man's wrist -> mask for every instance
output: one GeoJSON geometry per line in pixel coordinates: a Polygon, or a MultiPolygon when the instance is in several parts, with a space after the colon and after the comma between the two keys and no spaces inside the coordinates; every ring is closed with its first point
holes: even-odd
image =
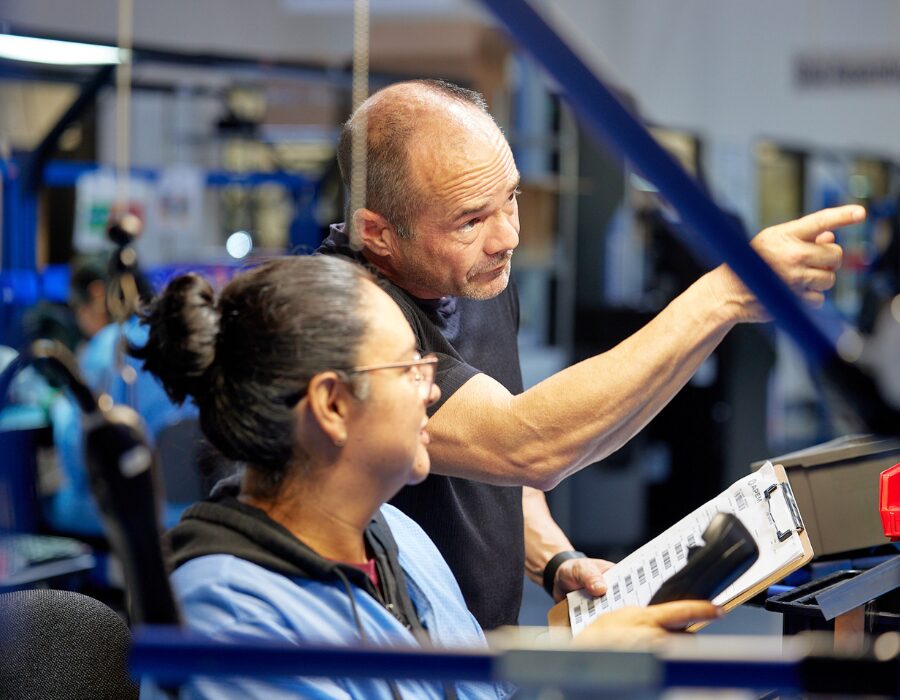
{"type": "Polygon", "coordinates": [[[571,550],[567,550],[558,553],[549,560],[544,569],[542,578],[543,586],[549,595],[553,596],[556,575],[561,565],[565,562],[574,559],[586,558],[585,554],[579,551],[571,550]]]}
{"type": "Polygon", "coordinates": [[[708,310],[700,314],[711,313],[717,325],[731,328],[743,320],[746,313],[746,307],[754,302],[755,298],[746,288],[730,267],[723,263],[716,268],[703,275],[698,281],[701,288],[700,303],[709,305],[708,310]]]}

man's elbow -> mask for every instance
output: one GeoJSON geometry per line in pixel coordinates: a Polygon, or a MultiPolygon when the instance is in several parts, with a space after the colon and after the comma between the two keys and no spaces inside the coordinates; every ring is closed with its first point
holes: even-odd
{"type": "Polygon", "coordinates": [[[547,474],[541,475],[531,476],[523,486],[528,486],[535,489],[546,492],[551,490],[557,486],[563,479],[565,475],[559,474],[547,474]]]}
{"type": "Polygon", "coordinates": [[[526,486],[543,491],[550,491],[561,482],[568,472],[567,465],[555,457],[547,454],[543,449],[540,454],[524,453],[513,456],[511,460],[515,473],[519,475],[519,485],[526,486]]]}

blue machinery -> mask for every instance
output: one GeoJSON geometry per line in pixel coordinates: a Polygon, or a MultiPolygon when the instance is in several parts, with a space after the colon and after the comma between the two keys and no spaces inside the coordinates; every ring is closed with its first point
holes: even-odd
{"type": "MultiPolygon", "coordinates": [[[[733,687],[814,690],[817,682],[827,682],[821,690],[853,692],[861,673],[883,684],[870,690],[895,695],[899,677],[896,652],[888,660],[819,658],[807,649],[776,658],[762,653],[751,659],[723,656],[706,647],[705,654],[656,656],[644,653],[519,650],[464,653],[325,648],[299,648],[293,645],[217,643],[175,629],[146,627],[138,631],[132,653],[133,673],[176,683],[193,674],[216,676],[268,676],[289,673],[294,675],[473,680],[511,680],[527,688],[543,686],[588,690],[596,693],[652,693],[668,687],[733,687]]],[[[897,412],[886,406],[860,370],[839,358],[834,335],[827,332],[820,317],[813,316],[750,247],[738,229],[662,149],[525,0],[484,0],[485,4],[558,83],[587,128],[640,171],[680,213],[685,223],[711,250],[734,269],[769,310],[780,327],[791,335],[813,364],[834,379],[871,429],[895,433],[897,412]]],[[[4,231],[2,271],[4,275],[0,288],[7,303],[14,292],[37,284],[33,275],[36,210],[33,194],[25,192],[18,174],[4,170],[4,231]],[[11,281],[25,285],[13,288],[11,281]]],[[[46,167],[47,182],[73,182],[74,173],[61,164],[46,167]]],[[[210,175],[210,184],[224,184],[232,174],[210,175]]]]}
{"type": "MultiPolygon", "coordinates": [[[[0,315],[0,342],[10,343],[7,336],[12,334],[13,320],[6,315],[13,306],[22,307],[37,302],[42,296],[42,279],[35,269],[35,236],[37,225],[37,189],[29,185],[28,165],[19,170],[16,163],[0,162],[0,178],[3,184],[2,208],[4,237],[0,273],[0,298],[4,304],[0,315]]],[[[310,228],[316,226],[310,215],[311,207],[318,197],[319,183],[307,177],[292,173],[236,172],[215,170],[206,172],[206,187],[255,186],[263,184],[279,184],[287,191],[296,205],[296,214],[291,229],[290,243],[294,247],[301,245],[314,248],[319,242],[310,228]]],[[[80,175],[98,168],[95,164],[66,161],[51,161],[42,166],[41,182],[50,187],[74,187],[80,175]]],[[[158,174],[154,169],[132,168],[131,175],[153,182],[158,174]]]]}

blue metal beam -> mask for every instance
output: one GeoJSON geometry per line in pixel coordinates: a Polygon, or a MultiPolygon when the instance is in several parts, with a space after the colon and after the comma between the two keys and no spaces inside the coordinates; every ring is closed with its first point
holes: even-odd
{"type": "Polygon", "coordinates": [[[599,697],[652,696],[666,688],[720,688],[773,689],[783,692],[838,692],[851,695],[874,694],[898,697],[898,656],[880,660],[872,656],[849,657],[815,654],[813,645],[795,645],[784,656],[755,652],[752,645],[739,658],[732,654],[708,653],[692,645],[681,651],[675,644],[664,654],[648,657],[647,652],[634,651],[543,649],[473,650],[467,651],[297,645],[275,640],[220,641],[174,627],[145,625],[136,630],[128,664],[133,678],[152,679],[163,685],[178,685],[197,675],[212,678],[332,677],[487,682],[503,681],[523,686],[581,690],[599,697]]]}
{"type": "MultiPolygon", "coordinates": [[[[252,186],[263,184],[279,184],[292,191],[299,190],[306,187],[314,188],[316,183],[313,179],[298,173],[274,172],[239,172],[223,170],[211,170],[206,172],[206,184],[211,187],[219,187],[231,185],[252,186]]],[[[74,187],[80,176],[88,172],[94,171],[101,167],[97,163],[81,161],[60,161],[48,162],[44,168],[42,184],[53,187],[74,187]]],[[[158,179],[160,170],[154,168],[140,167],[133,167],[130,171],[131,176],[153,181],[158,179]]]]}
{"type": "Polygon", "coordinates": [[[896,688],[897,659],[851,658],[813,656],[806,648],[798,655],[774,656],[749,650],[744,658],[704,654],[693,649],[682,655],[676,646],[646,662],[648,652],[580,649],[433,650],[310,645],[300,645],[274,640],[221,641],[174,627],[143,625],[136,630],[129,663],[131,675],[136,679],[151,678],[162,685],[182,684],[195,675],[216,678],[330,677],[425,680],[434,681],[508,682],[519,685],[581,690],[605,697],[639,693],[643,696],[675,687],[773,689],[784,691],[827,690],[843,677],[844,692],[884,692],[893,696],[896,688]],[[857,680],[863,674],[874,679],[863,688],[857,680]]]}
{"type": "Polygon", "coordinates": [[[386,648],[349,648],[345,646],[299,646],[272,640],[249,640],[245,642],[222,642],[174,627],[146,625],[137,629],[130,659],[132,677],[150,676],[160,683],[182,682],[195,675],[222,677],[301,676],[363,678],[412,678],[437,681],[448,679],[461,681],[492,682],[496,654],[488,651],[445,651],[401,650],[386,648]]]}

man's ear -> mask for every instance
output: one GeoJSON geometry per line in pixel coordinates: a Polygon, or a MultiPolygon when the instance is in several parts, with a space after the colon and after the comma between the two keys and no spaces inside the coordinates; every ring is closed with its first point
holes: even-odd
{"type": "Polygon", "coordinates": [[[383,216],[369,209],[361,208],[355,211],[353,215],[353,223],[356,237],[362,247],[378,257],[390,257],[394,251],[398,237],[394,228],[383,216]]]}
{"type": "Polygon", "coordinates": [[[346,442],[348,435],[348,420],[353,399],[351,391],[335,372],[327,371],[316,375],[310,380],[304,403],[308,421],[318,428],[324,439],[340,447],[346,442]]]}

